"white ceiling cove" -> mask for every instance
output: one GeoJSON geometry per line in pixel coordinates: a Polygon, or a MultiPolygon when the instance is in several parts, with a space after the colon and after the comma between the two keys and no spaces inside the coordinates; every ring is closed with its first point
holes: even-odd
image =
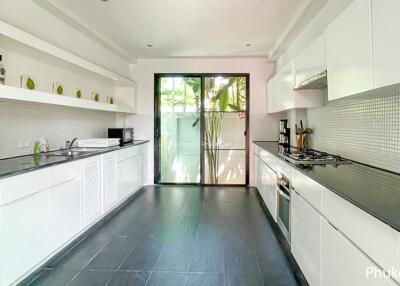
{"type": "Polygon", "coordinates": [[[289,26],[294,24],[294,19],[299,16],[311,0],[181,0],[110,0],[106,1],[98,0],[58,0],[66,7],[96,31],[101,31],[101,33],[135,58],[158,57],[193,57],[266,56],[275,46],[289,26]],[[146,47],[150,44],[154,47],[146,47]]]}

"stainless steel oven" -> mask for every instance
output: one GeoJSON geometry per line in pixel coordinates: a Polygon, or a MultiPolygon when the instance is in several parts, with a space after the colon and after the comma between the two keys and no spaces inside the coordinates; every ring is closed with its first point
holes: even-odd
{"type": "Polygon", "coordinates": [[[283,174],[278,172],[277,175],[277,183],[278,205],[278,212],[277,223],[282,232],[290,245],[290,229],[291,217],[290,212],[291,190],[291,183],[288,177],[283,174]]]}

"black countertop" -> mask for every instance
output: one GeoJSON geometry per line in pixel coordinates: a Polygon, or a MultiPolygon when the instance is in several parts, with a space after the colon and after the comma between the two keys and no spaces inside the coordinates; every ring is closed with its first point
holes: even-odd
{"type": "Polygon", "coordinates": [[[143,144],[149,142],[148,140],[135,140],[134,142],[127,144],[123,146],[117,146],[106,148],[99,148],[100,150],[72,157],[62,156],[50,156],[45,154],[35,155],[30,155],[0,159],[0,179],[21,174],[24,173],[34,171],[39,169],[56,165],[90,157],[122,149],[131,147],[137,145],[143,144]]]}
{"type": "Polygon", "coordinates": [[[332,165],[328,165],[322,166],[318,165],[305,169],[300,166],[289,163],[279,156],[278,145],[276,142],[259,141],[254,141],[255,144],[293,167],[317,182],[365,211],[400,232],[400,175],[378,169],[354,162],[351,164],[343,164],[336,167],[332,165]]]}

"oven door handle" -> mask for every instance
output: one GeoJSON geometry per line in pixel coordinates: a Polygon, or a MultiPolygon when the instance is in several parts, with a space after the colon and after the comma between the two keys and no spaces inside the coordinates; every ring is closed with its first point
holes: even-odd
{"type": "Polygon", "coordinates": [[[291,200],[290,196],[289,196],[281,190],[279,189],[277,190],[279,194],[280,195],[287,200],[291,201],[289,200],[291,200]]]}

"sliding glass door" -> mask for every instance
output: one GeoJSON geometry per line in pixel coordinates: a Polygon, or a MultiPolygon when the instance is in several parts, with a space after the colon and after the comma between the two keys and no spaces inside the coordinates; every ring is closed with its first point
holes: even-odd
{"type": "Polygon", "coordinates": [[[244,185],[248,183],[248,143],[246,131],[248,127],[248,75],[155,75],[155,183],[190,184],[211,184],[244,185]]]}

